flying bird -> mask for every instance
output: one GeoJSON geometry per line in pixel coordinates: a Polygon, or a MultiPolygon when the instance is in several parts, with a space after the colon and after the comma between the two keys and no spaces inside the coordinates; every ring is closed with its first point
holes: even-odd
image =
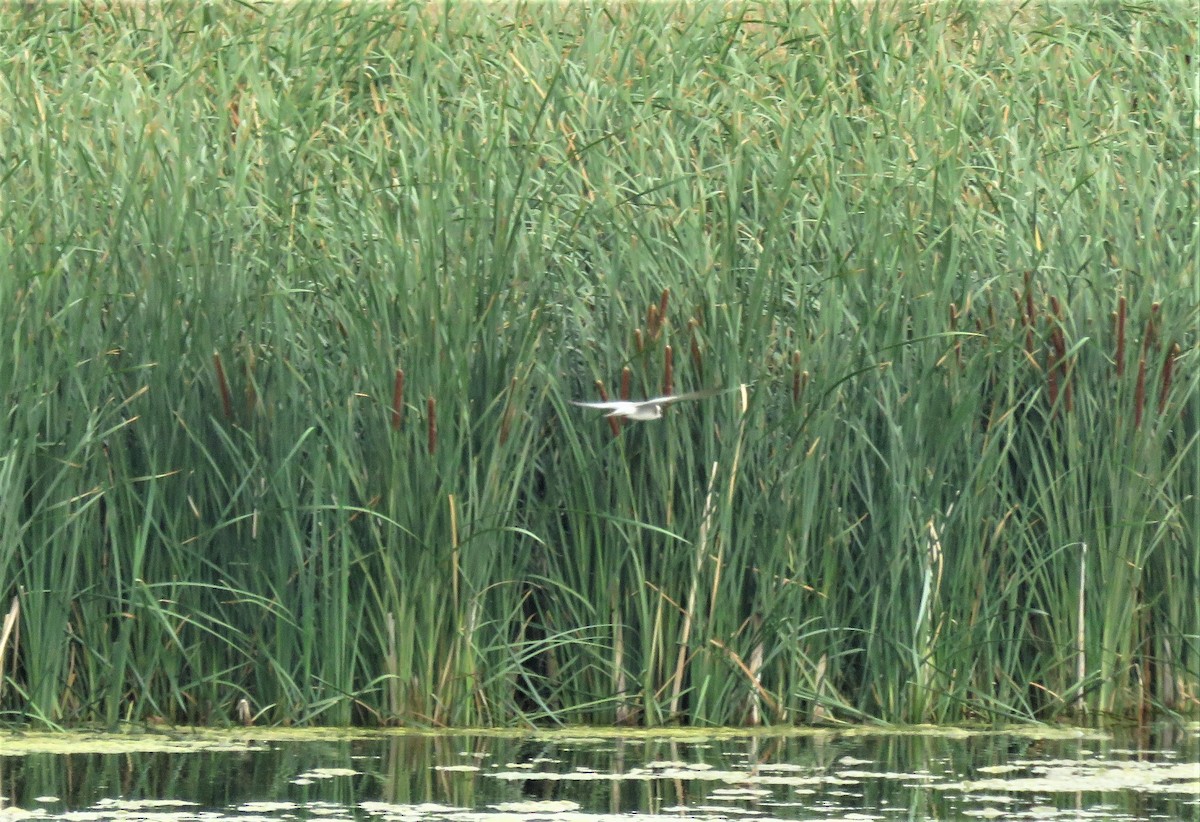
{"type": "Polygon", "coordinates": [[[682,401],[702,398],[721,393],[730,389],[709,389],[699,391],[663,396],[640,401],[624,400],[593,402],[571,401],[576,406],[606,410],[606,417],[614,417],[632,420],[653,420],[662,418],[665,406],[682,401]]]}

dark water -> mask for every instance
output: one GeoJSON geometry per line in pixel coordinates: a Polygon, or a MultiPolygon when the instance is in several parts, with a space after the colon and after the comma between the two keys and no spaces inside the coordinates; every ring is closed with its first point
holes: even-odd
{"type": "Polygon", "coordinates": [[[1143,734],[1024,730],[1005,733],[935,730],[894,733],[824,732],[785,736],[728,732],[669,737],[643,735],[599,738],[560,732],[528,736],[464,735],[377,735],[357,739],[337,738],[336,732],[248,735],[166,733],[141,736],[25,736],[0,733],[0,822],[25,818],[90,820],[209,820],[376,819],[391,822],[519,822],[616,822],[616,817],[645,822],[685,819],[715,820],[1136,819],[1200,820],[1200,727],[1161,727],[1143,734]]]}

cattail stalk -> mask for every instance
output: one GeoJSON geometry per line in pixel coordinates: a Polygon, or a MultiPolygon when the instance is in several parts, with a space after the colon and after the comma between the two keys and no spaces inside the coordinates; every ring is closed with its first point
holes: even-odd
{"type": "Polygon", "coordinates": [[[510,382],[506,403],[501,422],[501,429],[499,437],[499,444],[504,445],[507,441],[511,428],[511,424],[515,414],[514,401],[517,383],[517,378],[513,377],[510,382]]]}
{"type": "Polygon", "coordinates": [[[802,386],[802,373],[800,369],[801,359],[801,352],[797,350],[793,352],[792,359],[792,367],[793,371],[792,380],[792,398],[794,406],[799,404],[802,386]]]}
{"type": "MultiPolygon", "coordinates": [[[[949,320],[950,330],[956,333],[958,322],[958,309],[955,303],[950,303],[949,310],[949,320]]],[[[956,334],[954,343],[956,364],[961,368],[962,364],[962,349],[961,340],[956,334]]]]}
{"type": "Polygon", "coordinates": [[[1160,416],[1164,413],[1173,377],[1173,372],[1175,360],[1181,355],[1181,349],[1179,343],[1174,343],[1169,351],[1164,362],[1161,385],[1157,409],[1160,416]]]}
{"type": "Polygon", "coordinates": [[[434,455],[437,445],[437,431],[436,402],[434,397],[430,396],[427,401],[427,445],[428,455],[434,455]]]}
{"type": "Polygon", "coordinates": [[[254,379],[255,358],[253,349],[247,350],[247,361],[245,369],[247,382],[246,389],[246,407],[247,415],[251,417],[253,416],[257,406],[257,396],[254,379]]]}
{"type": "Polygon", "coordinates": [[[663,395],[669,395],[673,393],[673,350],[671,345],[664,346],[664,366],[663,395]]]}
{"type": "MultiPolygon", "coordinates": [[[[601,381],[596,380],[594,384],[602,402],[606,402],[609,400],[606,389],[601,381]]],[[[614,437],[618,436],[620,432],[620,422],[617,418],[609,416],[607,419],[614,437]]],[[[630,370],[627,366],[623,371],[622,376],[622,392],[627,396],[628,375],[630,370]]]]}
{"type": "Polygon", "coordinates": [[[1145,356],[1141,356],[1139,360],[1135,391],[1135,413],[1134,422],[1135,428],[1140,427],[1143,415],[1144,402],[1145,398],[1145,387],[1146,361],[1145,356]]]}
{"type": "Polygon", "coordinates": [[[1124,370],[1126,335],[1126,326],[1127,306],[1125,296],[1119,297],[1116,324],[1116,350],[1115,355],[1116,361],[1115,366],[1118,380],[1123,376],[1124,370]]]}
{"type": "Polygon", "coordinates": [[[233,408],[230,389],[226,377],[220,353],[214,352],[213,360],[224,412],[226,419],[233,420],[233,408]]]}
{"type": "Polygon", "coordinates": [[[404,371],[398,367],[395,371],[392,402],[391,407],[391,426],[392,430],[396,431],[400,430],[403,421],[404,371]]]}

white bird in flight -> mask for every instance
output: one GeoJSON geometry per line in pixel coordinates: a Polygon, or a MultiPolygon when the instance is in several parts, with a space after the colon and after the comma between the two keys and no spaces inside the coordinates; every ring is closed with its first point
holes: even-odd
{"type": "Polygon", "coordinates": [[[665,406],[681,401],[697,399],[721,393],[728,389],[709,389],[699,391],[663,396],[640,401],[624,400],[593,402],[571,401],[573,405],[590,408],[602,409],[608,411],[605,417],[615,417],[633,420],[653,420],[662,418],[665,406]]]}

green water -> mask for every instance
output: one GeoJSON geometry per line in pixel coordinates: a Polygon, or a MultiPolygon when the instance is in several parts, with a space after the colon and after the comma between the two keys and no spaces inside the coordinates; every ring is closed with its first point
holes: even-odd
{"type": "Polygon", "coordinates": [[[618,816],[648,822],[664,820],[1063,819],[1200,819],[1200,726],[1164,726],[1140,733],[1030,728],[997,732],[921,728],[901,732],[827,731],[780,734],[725,732],[604,734],[584,730],[523,735],[479,734],[346,734],[335,731],[172,732],[106,735],[0,735],[0,819],[141,820],[156,822],[243,820],[361,819],[412,822],[519,822],[551,819],[566,822],[608,822],[618,816]]]}

